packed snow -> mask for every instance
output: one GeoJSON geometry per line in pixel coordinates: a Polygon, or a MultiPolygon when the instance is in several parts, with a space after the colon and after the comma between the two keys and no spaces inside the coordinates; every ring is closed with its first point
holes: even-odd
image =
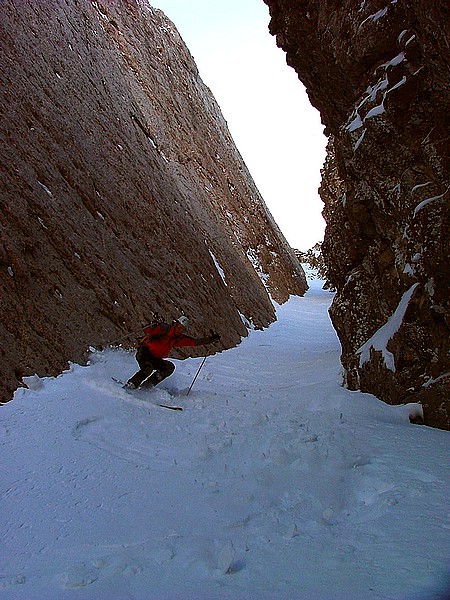
{"type": "Polygon", "coordinates": [[[377,351],[381,352],[386,367],[393,372],[396,372],[394,356],[387,348],[388,343],[399,329],[402,323],[411,298],[419,283],[414,283],[403,295],[396,309],[383,326],[378,329],[372,337],[368,340],[357,350],[357,354],[361,354],[359,363],[360,367],[364,364],[370,361],[371,353],[372,348],[377,351]]]}
{"type": "Polygon", "coordinates": [[[333,295],[321,289],[321,282],[313,281],[305,298],[294,297],[277,309],[278,321],[265,331],[251,331],[238,347],[208,358],[189,396],[185,395],[202,359],[178,360],[176,373],[157,390],[128,392],[110,378],[127,379],[136,369],[134,353],[114,348],[92,354],[89,366],[74,365],[57,378],[27,378],[28,389],[18,389],[12,402],[1,408],[1,507],[0,596],[2,600],[122,600],[303,599],[308,600],[445,599],[449,580],[448,461],[450,437],[448,432],[410,424],[408,416],[417,411],[417,405],[389,406],[368,394],[347,391],[340,386],[339,344],[326,313],[333,295]],[[162,408],[158,404],[182,406],[182,413],[162,408]]]}
{"type": "Polygon", "coordinates": [[[214,254],[209,249],[209,253],[220,276],[225,286],[227,287],[228,285],[226,281],[225,273],[224,272],[217,260],[214,254]]]}
{"type": "Polygon", "coordinates": [[[405,60],[405,54],[404,52],[400,52],[392,59],[388,61],[381,65],[383,67],[386,69],[389,67],[397,66],[398,65],[405,60]]]}
{"type": "Polygon", "coordinates": [[[415,207],[414,214],[414,219],[420,211],[428,204],[431,202],[442,199],[448,192],[450,189],[450,185],[442,194],[427,198],[422,201],[415,207]]]}
{"type": "MultiPolygon", "coordinates": [[[[345,128],[350,134],[363,127],[366,121],[370,119],[381,115],[387,111],[384,105],[387,95],[405,84],[408,79],[404,76],[389,88],[389,83],[388,68],[397,66],[406,59],[404,52],[401,52],[392,59],[382,64],[378,68],[385,70],[377,83],[373,86],[368,86],[360,102],[356,105],[351,114],[345,128]],[[364,117],[361,116],[360,111],[363,106],[368,102],[375,102],[380,91],[382,96],[381,103],[375,106],[368,111],[364,117]]],[[[362,142],[366,132],[365,127],[352,148],[355,152],[362,142]]],[[[363,22],[364,23],[372,17],[370,17],[363,22]]],[[[383,12],[379,11],[377,15],[383,12]]],[[[387,11],[387,8],[383,10],[387,11]]]]}

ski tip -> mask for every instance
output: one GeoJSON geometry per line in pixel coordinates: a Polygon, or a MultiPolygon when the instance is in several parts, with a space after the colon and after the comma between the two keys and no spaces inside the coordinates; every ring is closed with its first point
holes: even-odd
{"type": "MultiPolygon", "coordinates": [[[[171,410],[178,411],[183,411],[183,408],[180,406],[174,406],[162,404],[158,404],[153,402],[151,403],[157,406],[171,410]]],[[[126,384],[122,381],[114,377],[111,377],[112,380],[123,387],[126,391],[135,391],[135,389],[131,388],[127,388],[126,384]]],[[[137,388],[138,390],[142,388],[137,388]]],[[[154,389],[152,388],[147,388],[150,389],[154,389]]]]}

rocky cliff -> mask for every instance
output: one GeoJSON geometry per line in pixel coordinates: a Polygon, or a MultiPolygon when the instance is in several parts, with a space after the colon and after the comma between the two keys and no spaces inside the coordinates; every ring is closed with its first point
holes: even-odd
{"type": "Polygon", "coordinates": [[[319,109],[329,138],[327,158],[320,191],[327,225],[323,248],[330,281],[338,289],[330,314],[342,345],[342,361],[347,387],[371,392],[388,403],[418,402],[423,404],[426,423],[447,429],[450,425],[450,298],[449,205],[450,195],[449,134],[450,63],[449,42],[450,6],[446,1],[402,0],[345,1],[329,0],[266,0],[271,14],[270,30],[286,53],[288,64],[294,68],[305,85],[312,104],[319,109]]]}
{"type": "Polygon", "coordinates": [[[7,401],[25,374],[56,374],[71,361],[83,361],[88,347],[117,339],[147,323],[153,310],[171,319],[183,312],[192,318],[194,334],[202,334],[213,328],[222,334],[223,348],[237,344],[249,326],[264,327],[276,318],[266,287],[279,303],[292,294],[303,294],[307,287],[303,271],[266,208],[232,140],[223,117],[209,89],[202,82],[193,59],[170,20],[143,0],[45,2],[5,0],[1,8],[1,152],[0,343],[2,399],[7,401]]]}

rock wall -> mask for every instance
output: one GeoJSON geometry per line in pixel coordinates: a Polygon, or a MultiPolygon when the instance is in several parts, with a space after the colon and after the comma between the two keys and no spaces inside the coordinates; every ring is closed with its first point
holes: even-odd
{"type": "Polygon", "coordinates": [[[1,10],[1,152],[0,357],[3,401],[8,399],[25,374],[58,374],[70,361],[84,361],[87,347],[113,341],[147,323],[153,310],[171,319],[183,312],[191,316],[194,334],[201,335],[213,328],[222,334],[223,347],[235,346],[247,332],[246,326],[265,327],[276,317],[266,287],[277,302],[284,302],[290,294],[303,294],[307,287],[302,269],[265,206],[231,138],[225,121],[209,89],[203,84],[191,55],[170,20],[143,0],[36,2],[32,0],[3,0],[1,10]]]}
{"type": "Polygon", "coordinates": [[[326,234],[323,247],[330,280],[338,291],[330,313],[342,345],[342,361],[347,387],[371,392],[388,403],[422,402],[426,424],[450,428],[450,324],[449,205],[450,195],[449,134],[450,62],[449,43],[450,5],[444,1],[410,0],[345,1],[329,0],[265,0],[271,11],[270,31],[277,36],[277,43],[286,51],[288,64],[294,68],[305,85],[312,104],[319,109],[329,140],[320,193],[325,204],[326,234]]]}

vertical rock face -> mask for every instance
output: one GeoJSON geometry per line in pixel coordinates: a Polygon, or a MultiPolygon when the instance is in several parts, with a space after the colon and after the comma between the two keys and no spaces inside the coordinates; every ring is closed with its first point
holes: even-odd
{"type": "Polygon", "coordinates": [[[307,287],[303,271],[264,204],[232,140],[221,112],[208,88],[202,83],[192,58],[170,20],[143,0],[45,2],[4,0],[1,9],[1,212],[0,278],[1,292],[0,357],[3,400],[8,399],[24,374],[55,374],[71,360],[81,361],[88,346],[114,340],[148,322],[152,310],[171,318],[184,312],[192,318],[194,335],[213,329],[221,333],[225,348],[237,343],[247,331],[245,323],[263,328],[276,317],[266,289],[281,303],[291,294],[303,294],[307,287]]]}
{"type": "Polygon", "coordinates": [[[389,403],[419,401],[423,404],[426,424],[449,428],[450,370],[450,321],[449,206],[450,196],[449,133],[450,63],[449,42],[450,6],[443,0],[380,1],[266,0],[272,15],[270,29],[306,87],[312,104],[319,109],[329,137],[328,151],[320,192],[325,205],[326,235],[323,247],[330,280],[338,290],[330,313],[342,345],[342,361],[348,388],[372,392],[389,403]]]}

